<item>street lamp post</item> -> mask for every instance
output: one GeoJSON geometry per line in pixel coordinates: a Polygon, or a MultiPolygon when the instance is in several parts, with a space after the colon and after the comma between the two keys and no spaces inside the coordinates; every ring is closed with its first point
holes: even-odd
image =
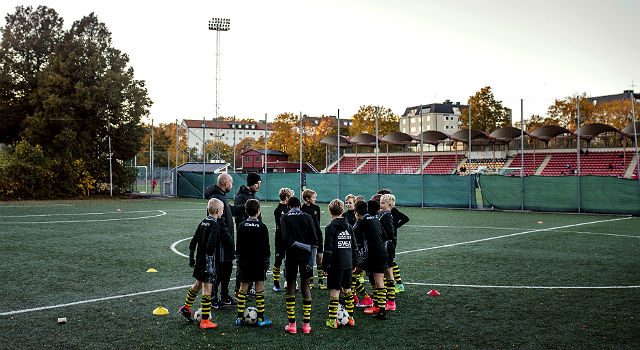
{"type": "Polygon", "coordinates": [[[216,31],[216,91],[215,114],[215,118],[218,118],[219,114],[219,107],[220,69],[220,31],[230,31],[230,19],[226,18],[213,18],[209,20],[208,29],[216,31]]]}

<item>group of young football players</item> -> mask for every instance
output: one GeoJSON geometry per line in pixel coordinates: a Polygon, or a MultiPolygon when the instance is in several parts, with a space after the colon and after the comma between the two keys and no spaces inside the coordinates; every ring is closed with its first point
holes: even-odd
{"type": "MultiPolygon", "coordinates": [[[[243,218],[236,226],[235,254],[238,280],[236,326],[245,325],[244,317],[250,286],[255,282],[255,301],[257,309],[257,326],[263,327],[273,324],[265,315],[265,288],[266,272],[271,268],[273,278],[273,292],[285,292],[285,303],[288,321],[284,331],[293,334],[297,333],[296,312],[296,291],[302,292],[302,333],[311,333],[312,290],[315,286],[314,271],[315,266],[318,290],[328,290],[329,298],[326,326],[333,329],[341,325],[355,326],[354,307],[361,307],[375,319],[384,320],[389,319],[389,311],[396,310],[396,294],[404,291],[399,268],[395,260],[395,251],[397,244],[397,229],[410,220],[395,207],[396,198],[389,190],[381,190],[368,201],[361,196],[347,195],[344,201],[335,198],[327,205],[331,220],[322,233],[320,223],[321,209],[316,203],[317,193],[309,188],[302,192],[302,202],[289,187],[279,190],[280,201],[274,212],[275,223],[275,260],[272,268],[269,263],[271,254],[268,227],[261,222],[260,202],[256,198],[247,199],[243,205],[246,216],[238,215],[238,206],[231,207],[217,198],[210,199],[207,205],[207,216],[198,226],[189,246],[190,254],[189,264],[193,269],[193,277],[197,280],[189,290],[180,312],[187,320],[193,321],[194,315],[192,307],[198,293],[202,290],[200,328],[217,328],[210,318],[212,286],[217,286],[220,270],[216,265],[223,254],[215,250],[224,247],[221,243],[229,241],[228,232],[222,233],[221,227],[230,223],[219,223],[226,210],[234,212],[234,216],[243,218]],[[341,323],[336,318],[341,303],[348,315],[348,321],[341,323]],[[364,284],[366,274],[372,286],[372,293],[368,295],[364,284]]],[[[224,182],[219,177],[218,184],[224,189],[224,182]]]]}

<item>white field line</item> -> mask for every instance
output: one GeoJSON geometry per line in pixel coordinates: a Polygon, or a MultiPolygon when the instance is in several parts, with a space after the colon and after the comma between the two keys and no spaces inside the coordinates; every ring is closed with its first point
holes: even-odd
{"type": "Polygon", "coordinates": [[[64,213],[42,214],[36,214],[16,215],[0,216],[0,218],[15,218],[36,217],[41,217],[64,216],[78,216],[101,215],[116,214],[137,213],[141,213],[158,212],[162,210],[139,210],[137,211],[117,211],[99,212],[77,213],[64,213]]]}
{"type": "Polygon", "coordinates": [[[531,230],[504,235],[491,237],[480,239],[468,241],[449,244],[431,247],[412,250],[395,253],[397,255],[411,253],[430,250],[445,248],[462,245],[470,244],[487,241],[523,235],[537,232],[541,232],[557,230],[566,228],[575,227],[594,224],[601,223],[619,221],[632,219],[632,217],[626,217],[620,218],[593,221],[582,223],[559,226],[554,227],[531,230]]]}
{"type": "MultiPolygon", "coordinates": [[[[157,210],[153,210],[144,212],[159,212],[159,214],[146,216],[136,217],[115,218],[105,219],[99,219],[77,220],[67,220],[45,221],[36,221],[14,222],[0,222],[0,224],[44,224],[67,223],[74,223],[97,222],[122,221],[138,220],[163,216],[167,214],[165,211],[157,210]]],[[[96,215],[102,215],[100,214],[93,214],[96,215]]],[[[74,215],[80,215],[79,213],[74,215]]],[[[117,211],[113,213],[118,213],[117,211]]]]}
{"type": "Polygon", "coordinates": [[[189,256],[177,250],[176,246],[180,243],[184,241],[192,239],[189,237],[177,241],[173,243],[170,247],[170,248],[175,254],[188,258],[189,256]]]}
{"type": "Polygon", "coordinates": [[[403,284],[411,285],[426,286],[454,287],[467,288],[480,288],[503,289],[547,289],[551,290],[558,289],[635,289],[640,288],[640,285],[624,286],[528,286],[506,285],[482,285],[460,284],[431,283],[416,282],[403,282],[403,284]]]}
{"type": "Polygon", "coordinates": [[[58,206],[71,207],[75,205],[70,204],[48,204],[32,205],[28,205],[24,204],[26,205],[0,205],[0,208],[35,208],[53,206],[58,206]]]}

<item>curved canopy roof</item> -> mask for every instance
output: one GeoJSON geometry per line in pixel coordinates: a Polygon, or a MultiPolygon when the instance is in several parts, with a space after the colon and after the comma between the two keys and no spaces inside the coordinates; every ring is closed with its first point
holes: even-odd
{"type": "MultiPolygon", "coordinates": [[[[338,135],[330,135],[323,138],[320,142],[321,144],[329,146],[337,147],[338,145],[338,135]]],[[[348,139],[344,136],[340,136],[339,138],[340,146],[341,148],[348,147],[352,147],[352,146],[348,139]]]]}
{"type": "Polygon", "coordinates": [[[423,133],[416,136],[413,138],[420,143],[421,141],[421,136],[422,134],[422,139],[423,143],[427,144],[436,145],[442,143],[447,139],[449,139],[449,135],[446,134],[442,132],[434,130],[430,130],[428,131],[424,131],[423,133]]]}
{"type": "MultiPolygon", "coordinates": [[[[453,140],[464,143],[468,143],[469,135],[469,129],[461,129],[449,137],[453,140]]],[[[488,141],[495,140],[483,131],[475,129],[471,129],[471,140],[488,141]]]]}
{"type": "Polygon", "coordinates": [[[563,127],[555,125],[547,125],[538,128],[532,131],[529,135],[535,138],[547,142],[551,140],[551,139],[555,137],[563,134],[567,134],[574,135],[571,131],[563,127]]]}
{"type": "Polygon", "coordinates": [[[404,145],[407,144],[411,143],[415,140],[409,135],[398,131],[396,131],[386,135],[379,140],[381,141],[390,144],[404,145]]]}
{"type": "Polygon", "coordinates": [[[606,124],[598,123],[593,123],[595,124],[590,124],[582,126],[579,130],[580,132],[580,138],[586,140],[590,140],[594,138],[598,135],[602,133],[609,132],[615,132],[620,133],[620,130],[612,126],[606,124]]]}
{"type": "Polygon", "coordinates": [[[519,137],[523,134],[529,136],[529,134],[525,129],[524,131],[518,128],[512,127],[505,127],[498,129],[488,135],[493,138],[498,142],[503,143],[508,143],[515,139],[519,137]]]}
{"type": "MultiPolygon", "coordinates": [[[[621,130],[621,133],[625,136],[630,137],[634,137],[634,135],[633,124],[630,124],[621,130]]],[[[636,134],[640,136],[640,122],[636,122],[636,134]]]]}
{"type": "Polygon", "coordinates": [[[375,146],[376,141],[376,137],[373,135],[366,133],[362,133],[355,136],[350,139],[350,143],[357,145],[374,146],[375,146]]]}

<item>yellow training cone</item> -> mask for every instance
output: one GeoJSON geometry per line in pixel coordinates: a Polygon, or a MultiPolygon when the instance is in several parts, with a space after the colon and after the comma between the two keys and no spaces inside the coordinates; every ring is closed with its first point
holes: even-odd
{"type": "Polygon", "coordinates": [[[149,268],[146,272],[150,273],[154,273],[158,271],[157,270],[153,268],[149,268]]]}
{"type": "Polygon", "coordinates": [[[169,314],[169,310],[161,306],[159,306],[153,310],[153,315],[160,316],[165,316],[169,314]]]}

